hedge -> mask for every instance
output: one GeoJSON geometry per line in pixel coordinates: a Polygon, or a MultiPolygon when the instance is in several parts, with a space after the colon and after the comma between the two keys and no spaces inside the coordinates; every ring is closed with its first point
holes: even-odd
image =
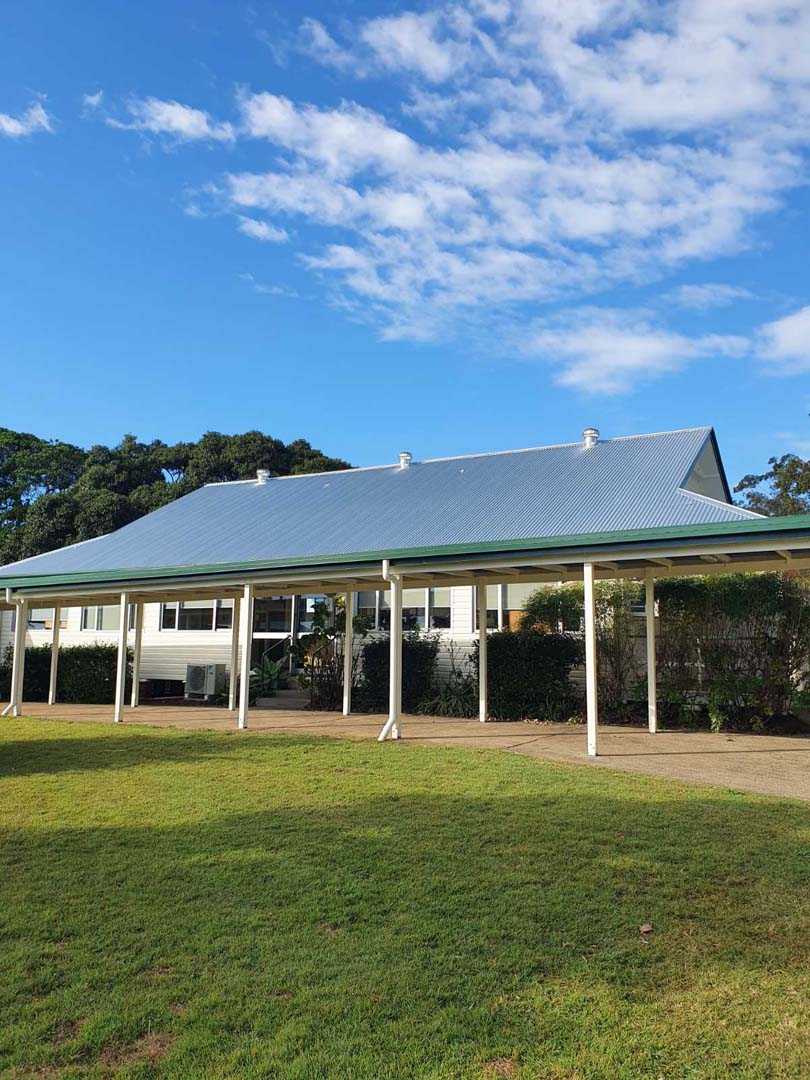
{"type": "MultiPolygon", "coordinates": [[[[403,635],[402,667],[402,709],[407,712],[415,712],[423,701],[428,698],[434,685],[439,644],[438,639],[414,632],[403,635]]],[[[363,647],[360,684],[355,695],[357,707],[372,710],[387,710],[389,698],[390,639],[386,636],[368,640],[363,647]]]]}
{"type": "MultiPolygon", "coordinates": [[[[796,714],[809,707],[808,662],[810,655],[810,577],[794,572],[785,572],[657,579],[655,586],[657,609],[657,665],[659,718],[669,723],[753,730],[794,723],[796,714]]],[[[646,718],[645,620],[631,614],[632,604],[644,604],[643,584],[631,581],[609,581],[596,585],[597,674],[601,716],[612,721],[646,718]]],[[[582,585],[572,584],[557,588],[541,588],[526,601],[523,624],[539,630],[561,624],[577,625],[582,615],[582,585]]]]}
{"type": "Polygon", "coordinates": [[[500,631],[488,634],[487,643],[488,702],[490,718],[497,720],[542,719],[567,720],[576,709],[570,678],[572,669],[580,665],[583,659],[583,646],[579,640],[566,635],[530,630],[500,631]]]}
{"type": "MultiPolygon", "coordinates": [[[[90,644],[60,648],[58,671],[57,697],[60,702],[86,704],[109,704],[114,702],[117,658],[117,646],[110,644],[90,644]]],[[[29,701],[46,701],[48,696],[51,655],[50,644],[26,648],[23,699],[29,701]]],[[[9,700],[14,646],[8,645],[0,665],[0,697],[9,700]]],[[[127,652],[127,687],[131,686],[132,662],[131,650],[127,652]]]]}

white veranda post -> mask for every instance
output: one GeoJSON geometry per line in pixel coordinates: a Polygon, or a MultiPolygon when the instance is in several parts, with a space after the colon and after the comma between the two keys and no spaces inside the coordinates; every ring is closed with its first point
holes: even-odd
{"type": "Polygon", "coordinates": [[[143,603],[139,602],[134,605],[135,611],[135,616],[133,650],[133,663],[131,697],[131,708],[137,708],[139,704],[141,658],[143,630],[143,603]]]}
{"type": "Polygon", "coordinates": [[[389,717],[378,737],[378,741],[384,741],[390,733],[392,739],[398,739],[400,735],[402,688],[402,580],[392,575],[390,579],[390,660],[389,683],[389,717]]]}
{"type": "Polygon", "coordinates": [[[353,654],[353,621],[354,595],[353,591],[348,591],[345,596],[344,660],[343,681],[343,715],[347,716],[351,714],[353,654]]]}
{"type": "Polygon", "coordinates": [[[3,711],[2,716],[11,715],[15,717],[20,716],[24,675],[25,655],[25,641],[28,615],[27,602],[17,600],[15,614],[14,646],[9,704],[3,711]]]}
{"type": "Polygon", "coordinates": [[[119,624],[114,714],[114,721],[120,724],[123,720],[123,714],[127,665],[127,647],[129,612],[129,596],[127,592],[122,592],[120,596],[120,613],[119,624]]]}
{"type": "Polygon", "coordinates": [[[254,592],[252,584],[245,584],[241,607],[241,623],[240,627],[241,651],[238,726],[241,730],[247,727],[249,704],[251,660],[253,633],[254,592]]]}
{"type": "Polygon", "coordinates": [[[488,718],[488,685],[487,652],[488,645],[487,634],[487,588],[485,584],[477,586],[478,606],[479,650],[479,722],[486,722],[488,718]]]}
{"type": "Polygon", "coordinates": [[[652,572],[647,572],[645,583],[646,648],[648,702],[648,721],[650,733],[655,733],[657,729],[657,686],[656,663],[656,634],[654,577],[652,572]]]}
{"type": "Polygon", "coordinates": [[[53,618],[50,671],[48,699],[48,704],[52,705],[56,702],[58,673],[61,609],[58,605],[53,608],[53,618]]]}
{"type": "Polygon", "coordinates": [[[229,690],[228,707],[230,711],[235,711],[237,704],[237,695],[239,660],[239,633],[241,600],[237,598],[233,602],[231,648],[229,681],[229,690]]]}
{"type": "Polygon", "coordinates": [[[589,756],[597,756],[598,710],[597,675],[596,622],[595,599],[595,576],[593,563],[585,563],[583,569],[584,587],[586,685],[587,751],[589,756]]]}

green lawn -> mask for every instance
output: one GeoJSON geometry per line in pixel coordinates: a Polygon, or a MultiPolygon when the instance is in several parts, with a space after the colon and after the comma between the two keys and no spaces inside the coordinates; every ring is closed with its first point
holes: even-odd
{"type": "Polygon", "coordinates": [[[258,737],[6,720],[0,723],[0,1077],[345,1078],[576,1078],[809,1077],[810,1065],[810,806],[587,768],[548,765],[505,753],[282,737],[258,737]]]}

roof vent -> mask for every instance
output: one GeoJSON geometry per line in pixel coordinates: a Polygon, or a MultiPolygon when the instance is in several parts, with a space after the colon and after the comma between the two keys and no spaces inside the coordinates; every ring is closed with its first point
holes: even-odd
{"type": "Polygon", "coordinates": [[[596,444],[599,439],[600,434],[598,429],[591,427],[585,429],[583,432],[583,437],[585,448],[591,448],[596,444]]]}
{"type": "Polygon", "coordinates": [[[257,469],[256,476],[259,484],[266,484],[269,480],[271,476],[270,470],[266,469],[257,469]]]}
{"type": "Polygon", "coordinates": [[[399,465],[400,469],[405,469],[409,468],[412,461],[412,454],[407,451],[401,451],[398,456],[399,458],[399,465]]]}

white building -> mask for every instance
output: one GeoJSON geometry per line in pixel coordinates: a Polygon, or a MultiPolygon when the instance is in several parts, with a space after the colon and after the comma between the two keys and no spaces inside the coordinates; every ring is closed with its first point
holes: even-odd
{"type": "MultiPolygon", "coordinates": [[[[595,582],[601,579],[644,579],[649,730],[657,731],[654,589],[657,577],[810,566],[810,515],[768,519],[734,506],[711,427],[603,440],[591,428],[575,443],[420,461],[403,452],[394,464],[336,472],[273,478],[263,469],[252,480],[208,485],[110,534],[0,568],[3,641],[16,618],[11,699],[3,714],[22,714],[26,641],[66,645],[107,635],[116,645],[114,721],[124,720],[127,647],[133,618],[134,671],[153,678],[181,678],[189,660],[239,665],[238,696],[233,679],[228,704],[238,715],[238,727],[248,727],[250,669],[257,655],[306,628],[314,596],[343,594],[381,630],[390,625],[389,713],[378,738],[399,737],[402,708],[403,629],[415,623],[462,644],[478,636],[479,719],[489,719],[487,637],[475,629],[475,609],[482,624],[510,625],[527,594],[538,585],[577,580],[583,582],[587,736],[588,754],[597,754],[598,714],[595,582]]],[[[352,621],[346,621],[342,713],[351,713],[352,621]]],[[[49,701],[58,701],[59,648],[52,649],[49,701]]],[[[136,679],[130,708],[137,709],[139,683],[136,679]]]]}
{"type": "MultiPolygon", "coordinates": [[[[179,693],[189,664],[221,664],[230,667],[234,600],[227,599],[144,604],[141,670],[140,675],[147,695],[153,688],[158,694],[179,693]]],[[[403,590],[403,623],[407,630],[418,627],[440,635],[444,643],[452,641],[466,654],[476,637],[476,589],[472,586],[453,587],[403,590]]],[[[279,656],[290,641],[311,629],[315,596],[278,596],[255,600],[252,657],[254,663],[268,650],[279,656]]],[[[116,645],[120,617],[119,605],[60,608],[60,648],[98,642],[116,645]]],[[[540,584],[523,582],[487,586],[488,628],[515,628],[525,599],[540,584]]],[[[354,613],[369,616],[373,629],[386,630],[390,628],[389,592],[363,591],[353,594],[354,613]]],[[[52,639],[54,608],[30,608],[26,640],[28,646],[50,645],[52,639]]],[[[0,651],[12,643],[14,634],[14,611],[6,610],[0,613],[0,651]]],[[[439,664],[447,663],[447,652],[441,651],[439,664]]]]}

